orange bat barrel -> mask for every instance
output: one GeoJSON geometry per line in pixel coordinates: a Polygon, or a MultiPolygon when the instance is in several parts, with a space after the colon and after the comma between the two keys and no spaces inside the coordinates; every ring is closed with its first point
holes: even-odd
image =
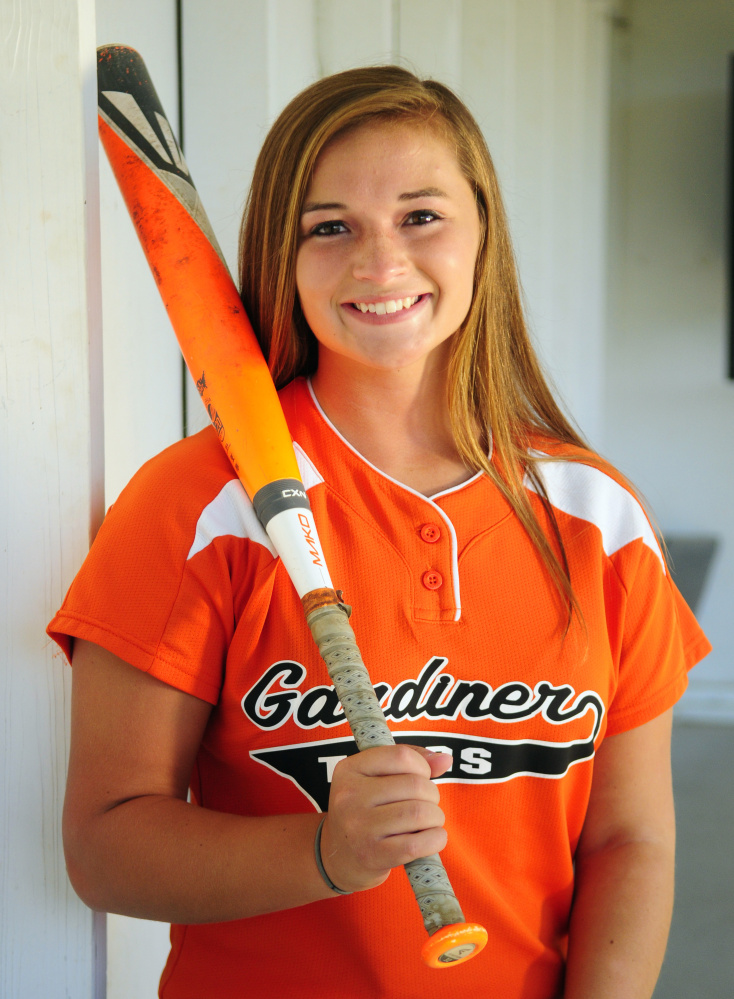
{"type": "Polygon", "coordinates": [[[140,55],[125,46],[105,46],[98,50],[99,131],[102,142],[166,308],[182,352],[219,439],[301,597],[312,590],[332,587],[289,433],[272,379],[183,157],[140,55]]]}
{"type": "MultiPolygon", "coordinates": [[[[130,94],[105,86],[104,65],[119,48],[111,47],[100,52],[100,136],[181,347],[187,365],[227,453],[251,498],[264,486],[280,479],[301,479],[294,454],[288,430],[267,365],[205,215],[181,153],[161,109],[156,109],[163,139],[153,130],[136,97],[134,85],[130,94]]],[[[146,68],[137,54],[123,49],[130,62],[129,73],[143,75],[146,68]]],[[[140,101],[155,92],[147,78],[140,85],[140,101]]]]}

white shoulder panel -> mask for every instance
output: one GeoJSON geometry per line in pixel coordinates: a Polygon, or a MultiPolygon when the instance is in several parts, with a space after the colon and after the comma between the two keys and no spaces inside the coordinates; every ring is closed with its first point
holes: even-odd
{"type": "MultiPolygon", "coordinates": [[[[552,505],[570,515],[594,524],[601,531],[603,550],[610,556],[632,541],[639,539],[654,552],[665,572],[664,560],[654,532],[640,504],[630,492],[601,470],[579,462],[549,461],[539,463],[538,467],[552,505]]],[[[526,476],[525,487],[534,491],[531,483],[526,476]]]]}
{"type": "MultiPolygon", "coordinates": [[[[249,539],[266,547],[275,558],[276,551],[255,513],[253,506],[239,479],[233,479],[226,484],[219,493],[203,510],[197,523],[194,541],[188,554],[187,561],[219,537],[230,536],[249,539]]],[[[295,443],[294,447],[301,477],[306,490],[324,481],[321,475],[301,447],[295,443]]]]}
{"type": "Polygon", "coordinates": [[[194,541],[188,555],[189,559],[205,548],[218,537],[229,536],[247,538],[266,547],[275,558],[275,550],[256,516],[252,504],[238,478],[228,482],[219,493],[203,510],[197,523],[194,541]]]}
{"type": "Polygon", "coordinates": [[[314,486],[325,481],[311,460],[303,449],[298,443],[294,442],[294,449],[298,466],[302,480],[307,491],[314,486]]]}

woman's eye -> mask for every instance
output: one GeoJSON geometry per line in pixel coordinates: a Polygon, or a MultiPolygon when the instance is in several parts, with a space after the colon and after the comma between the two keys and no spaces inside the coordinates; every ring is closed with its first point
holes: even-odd
{"type": "Polygon", "coordinates": [[[317,224],[310,230],[310,234],[316,236],[330,236],[346,232],[346,225],[342,222],[338,220],[333,220],[317,224]]]}
{"type": "Polygon", "coordinates": [[[420,226],[428,224],[440,218],[440,216],[435,211],[429,210],[416,210],[407,216],[406,223],[410,225],[418,225],[420,226]]]}

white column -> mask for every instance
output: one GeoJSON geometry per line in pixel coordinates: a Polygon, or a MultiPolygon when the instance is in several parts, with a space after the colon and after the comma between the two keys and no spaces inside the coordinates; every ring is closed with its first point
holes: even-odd
{"type": "Polygon", "coordinates": [[[52,996],[97,999],[104,997],[104,924],[80,903],[68,883],[61,846],[61,815],[68,746],[70,676],[68,667],[43,633],[60,602],[101,518],[103,487],[97,174],[96,159],[96,71],[93,0],[56,0],[42,4],[0,0],[1,52],[0,146],[4,149],[0,226],[0,670],[2,681],[0,740],[0,994],[6,999],[52,996]]]}

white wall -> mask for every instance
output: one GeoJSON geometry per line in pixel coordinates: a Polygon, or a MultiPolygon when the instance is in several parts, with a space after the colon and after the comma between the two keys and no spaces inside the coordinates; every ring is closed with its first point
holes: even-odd
{"type": "Polygon", "coordinates": [[[612,241],[604,448],[609,456],[633,479],[648,498],[665,532],[717,534],[722,543],[698,614],[715,650],[691,675],[691,686],[680,707],[680,714],[734,720],[734,526],[731,497],[734,493],[734,382],[725,380],[724,198],[726,59],[734,47],[734,5],[716,0],[630,0],[627,25],[616,32],[615,65],[612,241]]]}
{"type": "Polygon", "coordinates": [[[60,830],[69,730],[70,673],[44,633],[80,563],[102,515],[101,353],[96,136],[96,66],[94,56],[94,6],[89,0],[55,0],[42,5],[0,0],[0,149],[2,153],[2,193],[0,205],[0,637],[0,995],[5,999],[72,996],[76,999],[103,999],[104,929],[75,896],[66,878],[60,830]]]}

